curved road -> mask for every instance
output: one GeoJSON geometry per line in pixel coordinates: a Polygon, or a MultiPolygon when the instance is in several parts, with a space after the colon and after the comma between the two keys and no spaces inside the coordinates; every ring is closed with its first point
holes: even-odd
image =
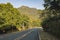
{"type": "Polygon", "coordinates": [[[0,40],[40,40],[39,35],[39,31],[38,33],[39,29],[37,28],[33,28],[35,29],[24,30],[26,31],[12,33],[8,34],[0,35],[0,40]]]}

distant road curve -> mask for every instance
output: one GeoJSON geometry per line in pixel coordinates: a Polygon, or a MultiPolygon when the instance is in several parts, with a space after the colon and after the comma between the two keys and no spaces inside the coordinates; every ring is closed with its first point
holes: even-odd
{"type": "Polygon", "coordinates": [[[11,34],[0,35],[0,40],[40,40],[39,31],[40,28],[35,28],[27,30],[21,32],[9,33],[11,34]]]}

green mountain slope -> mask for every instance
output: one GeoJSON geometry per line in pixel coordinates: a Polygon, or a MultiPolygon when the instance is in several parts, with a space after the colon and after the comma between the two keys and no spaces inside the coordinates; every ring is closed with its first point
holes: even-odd
{"type": "Polygon", "coordinates": [[[23,15],[24,15],[28,16],[30,20],[29,21],[30,23],[29,24],[33,26],[40,26],[40,20],[39,16],[40,12],[39,14],[40,10],[39,12],[38,9],[34,8],[31,8],[26,6],[22,6],[18,8],[18,11],[23,15]]]}
{"type": "Polygon", "coordinates": [[[18,9],[21,14],[24,14],[32,18],[33,19],[35,19],[39,17],[39,15],[37,11],[39,11],[35,8],[30,8],[26,6],[22,6],[19,8],[18,9]]]}

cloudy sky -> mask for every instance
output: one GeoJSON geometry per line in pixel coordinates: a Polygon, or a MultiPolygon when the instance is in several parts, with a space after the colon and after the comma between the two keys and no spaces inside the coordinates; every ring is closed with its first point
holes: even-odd
{"type": "Polygon", "coordinates": [[[39,9],[44,9],[44,5],[43,7],[44,1],[42,0],[0,0],[0,3],[5,3],[10,2],[13,6],[17,8],[22,6],[26,6],[39,9]]]}

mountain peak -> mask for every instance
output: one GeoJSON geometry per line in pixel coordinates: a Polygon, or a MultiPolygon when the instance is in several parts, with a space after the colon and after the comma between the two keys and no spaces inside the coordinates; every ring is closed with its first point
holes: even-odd
{"type": "Polygon", "coordinates": [[[28,8],[30,7],[24,6],[19,7],[22,8],[28,8]]]}
{"type": "Polygon", "coordinates": [[[21,9],[31,9],[38,10],[35,8],[26,6],[22,6],[17,9],[23,8],[21,9]]]}

